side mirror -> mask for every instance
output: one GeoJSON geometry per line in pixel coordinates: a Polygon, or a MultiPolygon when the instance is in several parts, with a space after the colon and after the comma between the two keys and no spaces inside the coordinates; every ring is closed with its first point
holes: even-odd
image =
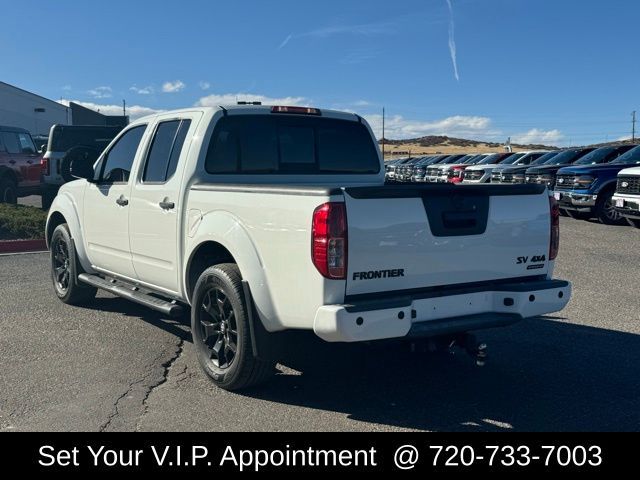
{"type": "Polygon", "coordinates": [[[45,144],[46,145],[42,145],[38,151],[39,153],[44,155],[46,153],[47,149],[47,145],[45,144]]]}

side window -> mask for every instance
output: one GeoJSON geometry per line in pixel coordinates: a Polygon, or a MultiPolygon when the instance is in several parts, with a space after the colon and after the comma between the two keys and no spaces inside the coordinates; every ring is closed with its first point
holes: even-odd
{"type": "Polygon", "coordinates": [[[106,183],[124,183],[128,182],[135,155],[147,125],[142,125],[133,128],[127,131],[106,154],[102,163],[102,173],[100,177],[100,181],[106,183]]]}
{"type": "Polygon", "coordinates": [[[160,123],[157,128],[148,154],[142,179],[145,182],[163,183],[173,176],[176,170],[181,151],[185,141],[186,136],[192,120],[174,120],[160,123]]]}
{"type": "Polygon", "coordinates": [[[2,138],[2,142],[5,146],[7,152],[11,154],[15,154],[20,153],[20,148],[18,140],[16,133],[10,132],[2,132],[1,134],[2,138]]]}
{"type": "Polygon", "coordinates": [[[35,146],[30,135],[23,133],[18,133],[18,138],[20,146],[21,153],[30,154],[35,154],[36,150],[35,146]]]}

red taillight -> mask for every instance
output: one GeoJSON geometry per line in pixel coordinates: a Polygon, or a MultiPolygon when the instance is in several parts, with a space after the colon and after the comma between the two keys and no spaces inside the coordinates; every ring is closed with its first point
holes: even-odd
{"type": "Polygon", "coordinates": [[[43,157],[40,162],[42,173],[47,176],[50,175],[50,164],[48,160],[48,159],[43,157]]]}
{"type": "Polygon", "coordinates": [[[555,198],[550,196],[549,199],[550,212],[551,224],[550,239],[549,256],[549,260],[555,260],[558,254],[560,237],[559,229],[559,225],[560,213],[558,203],[555,198]]]}
{"type": "Polygon", "coordinates": [[[324,277],[332,279],[345,279],[347,270],[347,251],[348,245],[346,212],[344,203],[331,202],[318,206],[313,213],[312,228],[312,260],[317,269],[324,277]]]}
{"type": "Polygon", "coordinates": [[[317,115],[321,115],[320,109],[315,108],[295,106],[274,106],[270,109],[272,113],[285,113],[294,114],[317,115]]]}

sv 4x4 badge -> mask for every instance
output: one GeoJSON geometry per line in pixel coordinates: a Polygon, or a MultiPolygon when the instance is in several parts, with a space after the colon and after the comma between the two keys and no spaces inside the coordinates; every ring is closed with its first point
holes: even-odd
{"type": "Polygon", "coordinates": [[[546,255],[542,255],[540,256],[532,256],[534,257],[523,256],[517,257],[517,264],[523,264],[532,263],[527,266],[527,270],[531,270],[540,269],[544,268],[544,262],[546,262],[546,255]]]}

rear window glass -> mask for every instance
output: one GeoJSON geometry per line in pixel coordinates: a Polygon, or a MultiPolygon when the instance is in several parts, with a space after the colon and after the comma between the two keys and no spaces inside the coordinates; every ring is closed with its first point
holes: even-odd
{"type": "Polygon", "coordinates": [[[59,126],[54,129],[48,150],[56,152],[65,152],[74,147],[81,146],[89,146],[101,151],[106,148],[113,138],[115,138],[122,129],[121,127],[85,127],[63,126],[59,126]]]}
{"type": "Polygon", "coordinates": [[[323,174],[341,173],[346,174],[369,173],[378,173],[380,169],[378,153],[369,131],[360,123],[351,121],[313,117],[301,117],[270,115],[232,115],[220,119],[216,125],[208,149],[205,165],[206,172],[217,174],[249,173],[260,174],[323,174]]]}

